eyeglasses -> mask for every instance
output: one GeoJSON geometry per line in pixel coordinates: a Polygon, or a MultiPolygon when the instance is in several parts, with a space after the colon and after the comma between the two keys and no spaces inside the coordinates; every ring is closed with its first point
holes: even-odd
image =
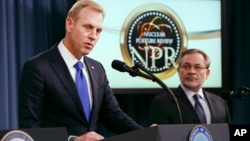
{"type": "Polygon", "coordinates": [[[195,71],[200,71],[206,69],[207,69],[207,67],[203,67],[198,65],[194,66],[188,65],[183,65],[179,67],[183,68],[185,70],[191,70],[189,69],[194,68],[195,71]]]}

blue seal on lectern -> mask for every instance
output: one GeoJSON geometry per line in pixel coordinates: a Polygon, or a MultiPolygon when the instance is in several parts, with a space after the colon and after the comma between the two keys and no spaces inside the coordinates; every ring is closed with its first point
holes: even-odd
{"type": "Polygon", "coordinates": [[[26,133],[24,131],[18,130],[13,130],[5,134],[1,140],[2,141],[34,141],[32,137],[31,137],[26,133]]]}
{"type": "Polygon", "coordinates": [[[189,141],[213,141],[213,139],[209,131],[208,130],[208,129],[201,125],[197,125],[199,126],[195,126],[193,130],[192,130],[190,134],[189,141]]]}

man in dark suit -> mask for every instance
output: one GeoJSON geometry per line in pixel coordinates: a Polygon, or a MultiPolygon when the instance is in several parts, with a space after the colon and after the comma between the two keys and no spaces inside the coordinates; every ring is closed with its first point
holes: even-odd
{"type": "Polygon", "coordinates": [[[143,127],[139,125],[121,110],[109,85],[105,71],[101,63],[86,56],[91,52],[99,38],[103,28],[104,12],[102,7],[93,1],[86,0],[82,0],[75,3],[70,10],[65,21],[66,34],[64,39],[50,49],[30,59],[24,64],[22,72],[19,90],[19,122],[20,128],[58,127],[66,127],[68,131],[69,135],[75,135],[69,140],[76,140],[80,141],[87,140],[99,140],[104,137],[96,132],[98,120],[99,120],[109,129],[114,132],[119,134],[143,128],[143,127]],[[82,62],[84,67],[80,71],[85,75],[87,82],[88,98],[90,110],[90,115],[89,119],[84,113],[85,105],[82,107],[83,102],[81,102],[76,83],[76,70],[74,66],[77,62],[82,62]]]}
{"type": "Polygon", "coordinates": [[[176,98],[179,104],[179,108],[181,115],[179,118],[179,112],[174,99],[172,95],[165,93],[155,97],[152,101],[151,106],[149,112],[149,123],[152,124],[197,124],[204,123],[202,124],[219,123],[230,123],[231,121],[230,116],[226,102],[220,97],[210,92],[206,91],[202,88],[203,84],[208,77],[210,73],[209,66],[210,68],[210,59],[208,55],[202,51],[197,49],[187,49],[180,54],[179,61],[178,74],[181,82],[180,86],[172,93],[176,98]],[[195,104],[196,102],[193,96],[198,96],[199,105],[201,105],[202,112],[203,118],[199,118],[200,113],[195,110],[195,104]]]}

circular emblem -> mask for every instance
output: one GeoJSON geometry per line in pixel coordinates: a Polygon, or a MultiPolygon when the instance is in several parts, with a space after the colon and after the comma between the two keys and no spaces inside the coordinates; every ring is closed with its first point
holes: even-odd
{"type": "Polygon", "coordinates": [[[200,126],[196,126],[191,132],[189,139],[189,141],[213,141],[212,137],[209,131],[203,126],[199,125],[200,126]]]}
{"type": "Polygon", "coordinates": [[[11,131],[4,135],[4,136],[1,141],[34,141],[28,134],[22,131],[18,130],[14,130],[12,131],[11,131]]]}
{"type": "Polygon", "coordinates": [[[180,53],[187,48],[187,35],[184,26],[182,22],[178,16],[172,9],[165,5],[158,3],[148,3],[137,8],[129,14],[124,23],[121,30],[120,39],[120,43],[122,55],[126,63],[131,66],[134,66],[135,62],[140,63],[149,71],[161,79],[165,79],[170,77],[175,73],[178,66],[177,61],[180,53]]]}

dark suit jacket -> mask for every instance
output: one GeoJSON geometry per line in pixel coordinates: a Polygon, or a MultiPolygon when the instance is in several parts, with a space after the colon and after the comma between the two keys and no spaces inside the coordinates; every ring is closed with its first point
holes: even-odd
{"type": "Polygon", "coordinates": [[[103,66],[98,62],[85,56],[85,61],[90,78],[92,88],[93,100],[93,104],[90,122],[88,125],[85,117],[78,94],[77,89],[68,69],[56,45],[54,47],[30,59],[24,64],[22,72],[19,90],[19,122],[20,128],[52,127],[66,127],[70,135],[80,135],[88,131],[93,131],[97,129],[97,123],[99,118],[106,127],[115,133],[122,133],[142,128],[141,126],[137,124],[121,110],[109,85],[103,66]]]}
{"type": "MultiPolygon", "coordinates": [[[[167,93],[165,93],[155,97],[152,101],[149,112],[149,123],[152,124],[154,123],[159,124],[178,124],[180,123],[179,116],[176,104],[173,99],[171,95],[167,93]]],[[[230,116],[226,102],[221,98],[218,96],[212,93],[205,91],[204,90],[204,95],[207,100],[210,109],[211,115],[212,123],[230,123],[231,121],[230,116]]],[[[200,124],[200,122],[198,117],[191,103],[188,99],[181,87],[179,86],[174,93],[176,97],[179,104],[180,109],[182,117],[182,124],[200,124]]]]}

